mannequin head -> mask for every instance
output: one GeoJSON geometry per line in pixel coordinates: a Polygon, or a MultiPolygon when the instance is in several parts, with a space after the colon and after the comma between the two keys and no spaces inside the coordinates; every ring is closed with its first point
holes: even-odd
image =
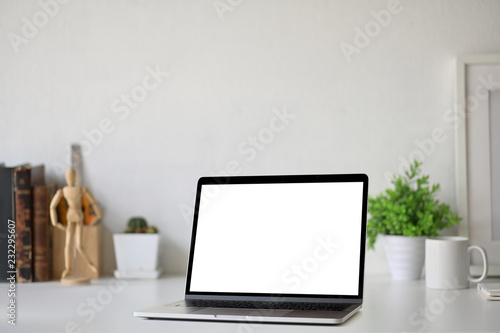
{"type": "Polygon", "coordinates": [[[65,174],[67,183],[69,187],[75,186],[76,173],[74,169],[68,169],[65,174]]]}

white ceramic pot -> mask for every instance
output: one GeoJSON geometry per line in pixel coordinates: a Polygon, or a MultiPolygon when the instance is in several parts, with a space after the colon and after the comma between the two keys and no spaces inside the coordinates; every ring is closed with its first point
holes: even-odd
{"type": "Polygon", "coordinates": [[[117,269],[115,272],[115,277],[122,278],[157,278],[161,271],[159,267],[160,234],[146,234],[123,233],[121,234],[114,234],[113,237],[117,269]]]}
{"type": "Polygon", "coordinates": [[[387,258],[390,269],[393,279],[398,280],[416,280],[420,279],[425,259],[425,242],[426,236],[416,237],[402,236],[388,235],[384,235],[383,239],[387,258]]]}

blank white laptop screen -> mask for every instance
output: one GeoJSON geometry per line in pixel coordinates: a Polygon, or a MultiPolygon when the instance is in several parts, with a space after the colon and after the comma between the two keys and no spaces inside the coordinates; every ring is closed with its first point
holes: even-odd
{"type": "Polygon", "coordinates": [[[311,295],[358,295],[359,281],[363,194],[363,182],[327,182],[323,183],[294,183],[202,185],[201,198],[197,221],[196,240],[192,261],[190,292],[257,293],[311,295]]]}

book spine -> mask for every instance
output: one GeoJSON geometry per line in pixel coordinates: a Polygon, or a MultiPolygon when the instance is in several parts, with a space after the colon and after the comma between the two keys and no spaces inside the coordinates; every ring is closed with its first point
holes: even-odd
{"type": "Polygon", "coordinates": [[[7,272],[15,271],[15,257],[12,253],[12,250],[9,243],[9,226],[15,226],[15,224],[9,221],[15,221],[14,191],[13,168],[0,166],[0,283],[7,283],[12,274],[7,272]]]}
{"type": "Polygon", "coordinates": [[[17,282],[31,282],[33,274],[32,273],[32,204],[31,181],[31,173],[29,168],[25,167],[19,167],[14,170],[14,186],[15,200],[16,222],[16,253],[17,275],[17,282]]]}
{"type": "Polygon", "coordinates": [[[49,191],[47,186],[38,186],[33,188],[33,269],[33,280],[36,282],[49,281],[50,254],[49,231],[49,191]]]}

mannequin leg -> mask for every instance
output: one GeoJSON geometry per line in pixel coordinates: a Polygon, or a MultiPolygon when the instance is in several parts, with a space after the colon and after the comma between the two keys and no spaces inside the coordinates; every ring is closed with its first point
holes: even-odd
{"type": "Polygon", "coordinates": [[[81,244],[83,230],[83,226],[81,222],[76,225],[76,235],[75,240],[76,244],[76,248],[78,252],[83,258],[87,264],[91,269],[93,271],[97,274],[97,269],[91,262],[91,261],[87,255],[84,251],[81,244]]]}
{"type": "Polygon", "coordinates": [[[62,274],[62,279],[74,273],[73,261],[74,253],[74,242],[75,224],[68,221],[68,224],[66,228],[66,234],[64,254],[65,264],[65,268],[62,274]]]}

